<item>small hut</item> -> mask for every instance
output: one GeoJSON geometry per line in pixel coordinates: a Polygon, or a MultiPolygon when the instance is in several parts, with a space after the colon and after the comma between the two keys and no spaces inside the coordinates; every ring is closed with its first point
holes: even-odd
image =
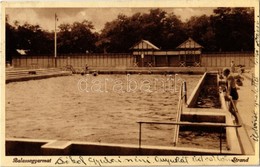
{"type": "Polygon", "coordinates": [[[188,38],[188,39],[177,47],[176,50],[168,51],[163,51],[161,50],[156,46],[150,42],[146,40],[142,40],[134,45],[134,46],[130,48],[133,52],[134,60],[134,66],[143,67],[176,67],[181,66],[179,67],[192,66],[200,66],[201,62],[201,51],[203,47],[192,39],[193,38],[188,38]]]}
{"type": "Polygon", "coordinates": [[[180,66],[200,66],[201,60],[201,51],[203,47],[192,39],[193,38],[188,38],[186,41],[181,44],[176,48],[179,52],[179,58],[180,66]]]}
{"type": "Polygon", "coordinates": [[[132,47],[129,49],[133,50],[134,61],[134,65],[136,66],[143,67],[155,66],[155,61],[154,52],[161,49],[159,49],[159,48],[150,42],[146,40],[141,40],[141,41],[137,43],[132,47]]]}

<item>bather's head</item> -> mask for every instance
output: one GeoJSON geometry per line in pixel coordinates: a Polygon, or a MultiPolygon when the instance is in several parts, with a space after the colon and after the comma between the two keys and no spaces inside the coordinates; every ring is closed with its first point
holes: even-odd
{"type": "Polygon", "coordinates": [[[223,74],[226,78],[230,73],[230,69],[226,68],[223,70],[223,74]]]}

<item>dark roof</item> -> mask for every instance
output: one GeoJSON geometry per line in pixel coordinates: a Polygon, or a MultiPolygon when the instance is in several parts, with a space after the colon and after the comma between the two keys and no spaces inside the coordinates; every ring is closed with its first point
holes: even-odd
{"type": "Polygon", "coordinates": [[[159,48],[147,40],[142,40],[136,44],[132,47],[129,49],[138,50],[161,50],[159,48]]]}
{"type": "Polygon", "coordinates": [[[191,38],[188,39],[177,47],[177,49],[200,49],[204,47],[202,46],[196,42],[191,38]]]}

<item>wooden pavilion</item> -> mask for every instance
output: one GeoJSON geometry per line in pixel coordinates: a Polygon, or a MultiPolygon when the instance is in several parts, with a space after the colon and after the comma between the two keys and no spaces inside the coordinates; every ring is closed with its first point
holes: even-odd
{"type": "Polygon", "coordinates": [[[146,40],[142,40],[136,44],[130,49],[133,50],[134,62],[135,66],[144,67],[176,67],[181,66],[179,67],[192,66],[200,66],[201,62],[201,51],[203,47],[196,42],[191,38],[189,38],[184,42],[177,47],[176,50],[172,51],[162,51],[156,46],[150,42],[146,40]]]}
{"type": "Polygon", "coordinates": [[[146,40],[142,40],[136,44],[131,48],[129,49],[133,50],[134,62],[135,66],[144,67],[151,66],[155,66],[155,60],[156,62],[154,55],[155,51],[161,50],[159,48],[150,42],[146,40]]]}
{"type": "Polygon", "coordinates": [[[179,58],[180,66],[200,66],[201,60],[201,51],[203,47],[192,39],[193,38],[190,38],[188,39],[177,47],[176,49],[179,51],[179,58]]]}

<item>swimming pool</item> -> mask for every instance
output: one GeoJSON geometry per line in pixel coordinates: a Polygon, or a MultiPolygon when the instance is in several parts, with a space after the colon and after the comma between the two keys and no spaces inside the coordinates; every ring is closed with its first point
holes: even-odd
{"type": "MultiPolygon", "coordinates": [[[[189,95],[200,79],[201,75],[103,75],[99,75],[95,77],[91,75],[75,75],[69,76],[22,82],[17,82],[6,84],[6,137],[12,138],[51,139],[61,140],[94,142],[107,143],[138,144],[138,126],[137,121],[175,121],[178,99],[178,92],[180,84],[184,79],[187,83],[189,95]]],[[[172,146],[173,132],[174,126],[151,125],[143,126],[143,131],[142,144],[166,146],[172,146]]]]}

